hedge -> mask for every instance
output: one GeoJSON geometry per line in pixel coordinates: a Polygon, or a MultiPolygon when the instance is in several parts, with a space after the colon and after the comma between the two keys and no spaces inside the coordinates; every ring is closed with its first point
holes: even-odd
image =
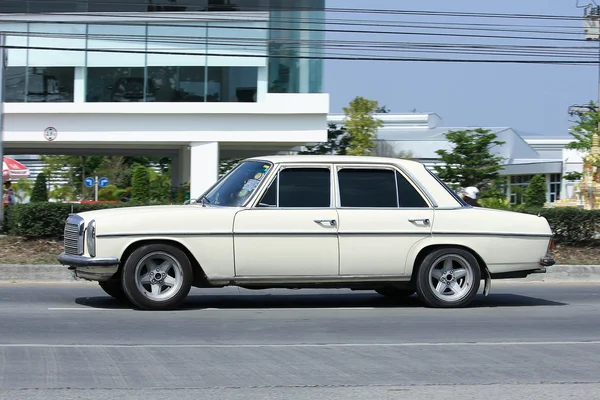
{"type": "Polygon", "coordinates": [[[29,238],[62,238],[66,220],[71,213],[76,213],[111,208],[138,206],[143,204],[131,202],[114,204],[103,204],[99,203],[93,204],[61,203],[45,202],[41,203],[34,203],[18,204],[9,208],[8,213],[8,234],[29,238]]]}
{"type": "MultiPolygon", "coordinates": [[[[142,204],[133,202],[114,204],[89,204],[49,203],[35,203],[19,204],[9,207],[8,220],[8,234],[30,238],[61,238],[63,234],[65,221],[71,212],[76,213],[109,208],[137,206],[142,204]]],[[[555,235],[554,240],[560,244],[577,245],[600,244],[600,240],[595,238],[600,229],[600,210],[586,210],[575,208],[517,208],[512,211],[534,214],[540,214],[547,219],[555,235]]]]}
{"type": "Polygon", "coordinates": [[[539,213],[548,220],[550,226],[555,235],[554,239],[557,244],[578,245],[600,244],[600,240],[596,239],[600,229],[600,210],[586,210],[578,208],[566,207],[564,208],[534,208],[514,209],[513,211],[535,214],[539,213]]]}

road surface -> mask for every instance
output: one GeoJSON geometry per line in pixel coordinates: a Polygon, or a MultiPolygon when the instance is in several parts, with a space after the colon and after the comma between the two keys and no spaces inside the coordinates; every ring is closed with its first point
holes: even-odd
{"type": "Polygon", "coordinates": [[[416,296],[400,302],[384,298],[373,292],[353,292],[345,290],[250,291],[233,288],[193,291],[181,311],[155,312],[135,310],[108,297],[96,285],[6,285],[0,285],[0,399],[87,399],[108,398],[133,399],[370,399],[516,399],[596,399],[600,388],[600,284],[555,285],[547,284],[495,284],[489,297],[479,296],[470,308],[446,310],[424,308],[416,296]]]}

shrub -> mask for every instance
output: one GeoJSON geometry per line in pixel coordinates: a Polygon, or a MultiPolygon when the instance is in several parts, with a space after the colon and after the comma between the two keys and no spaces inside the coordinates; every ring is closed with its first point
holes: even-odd
{"type": "Polygon", "coordinates": [[[147,202],[150,200],[150,178],[148,168],[141,165],[139,165],[134,168],[132,180],[132,201],[147,202]]]}
{"type": "Polygon", "coordinates": [[[524,194],[524,198],[525,204],[529,207],[543,207],[547,200],[546,197],[547,188],[546,179],[544,175],[535,175],[527,187],[524,194]]]}
{"type": "Polygon", "coordinates": [[[44,203],[34,203],[20,204],[10,207],[8,221],[8,234],[30,238],[61,238],[63,235],[65,222],[70,214],[109,208],[138,206],[143,204],[133,202],[113,204],[101,203],[82,204],[72,203],[59,203],[48,202],[44,203]]]}
{"type": "Polygon", "coordinates": [[[595,237],[600,230],[600,210],[587,210],[569,207],[563,208],[531,208],[525,207],[514,209],[514,211],[541,215],[547,219],[552,230],[555,235],[554,238],[556,243],[571,245],[585,245],[593,242],[600,243],[595,237]]]}
{"type": "Polygon", "coordinates": [[[32,202],[48,202],[48,197],[47,182],[46,177],[44,173],[40,173],[36,178],[32,193],[30,200],[32,202]]]}

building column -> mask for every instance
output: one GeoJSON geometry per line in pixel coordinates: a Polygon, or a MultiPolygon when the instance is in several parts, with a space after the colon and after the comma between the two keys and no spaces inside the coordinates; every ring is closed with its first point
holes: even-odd
{"type": "Polygon", "coordinates": [[[258,67],[257,88],[256,98],[257,102],[264,102],[268,93],[268,67],[258,67]]]}
{"type": "Polygon", "coordinates": [[[219,158],[219,147],[218,142],[200,142],[190,144],[190,198],[197,198],[201,195],[218,180],[219,158]]]}
{"type": "Polygon", "coordinates": [[[85,67],[76,67],[74,74],[74,103],[81,103],[85,102],[86,86],[85,67]]]}
{"type": "Polygon", "coordinates": [[[181,150],[179,159],[180,167],[180,177],[182,184],[186,184],[186,183],[190,182],[191,160],[191,146],[187,146],[181,150]]]}
{"type": "Polygon", "coordinates": [[[302,58],[302,55],[305,55],[310,52],[310,45],[306,44],[311,42],[310,22],[311,13],[303,10],[300,14],[301,26],[305,29],[300,31],[300,43],[304,43],[299,48],[299,50],[302,54],[298,60],[299,78],[299,93],[310,93],[310,65],[311,59],[307,58],[302,58]]]}

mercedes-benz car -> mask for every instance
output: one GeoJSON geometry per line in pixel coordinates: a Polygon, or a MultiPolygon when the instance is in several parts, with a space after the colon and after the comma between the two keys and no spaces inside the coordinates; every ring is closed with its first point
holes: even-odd
{"type": "Polygon", "coordinates": [[[402,298],[416,294],[429,307],[465,307],[476,297],[483,280],[485,295],[489,294],[491,279],[522,278],[534,273],[542,273],[555,262],[550,255],[553,233],[546,219],[538,215],[471,207],[420,162],[391,158],[339,156],[272,156],[244,160],[198,198],[184,205],[129,207],[79,213],[67,217],[64,233],[64,251],[57,259],[79,278],[96,281],[109,296],[127,300],[137,307],[150,310],[174,309],[180,306],[192,288],[218,288],[232,285],[249,289],[288,288],[344,288],[375,291],[383,296],[402,298]]]}

